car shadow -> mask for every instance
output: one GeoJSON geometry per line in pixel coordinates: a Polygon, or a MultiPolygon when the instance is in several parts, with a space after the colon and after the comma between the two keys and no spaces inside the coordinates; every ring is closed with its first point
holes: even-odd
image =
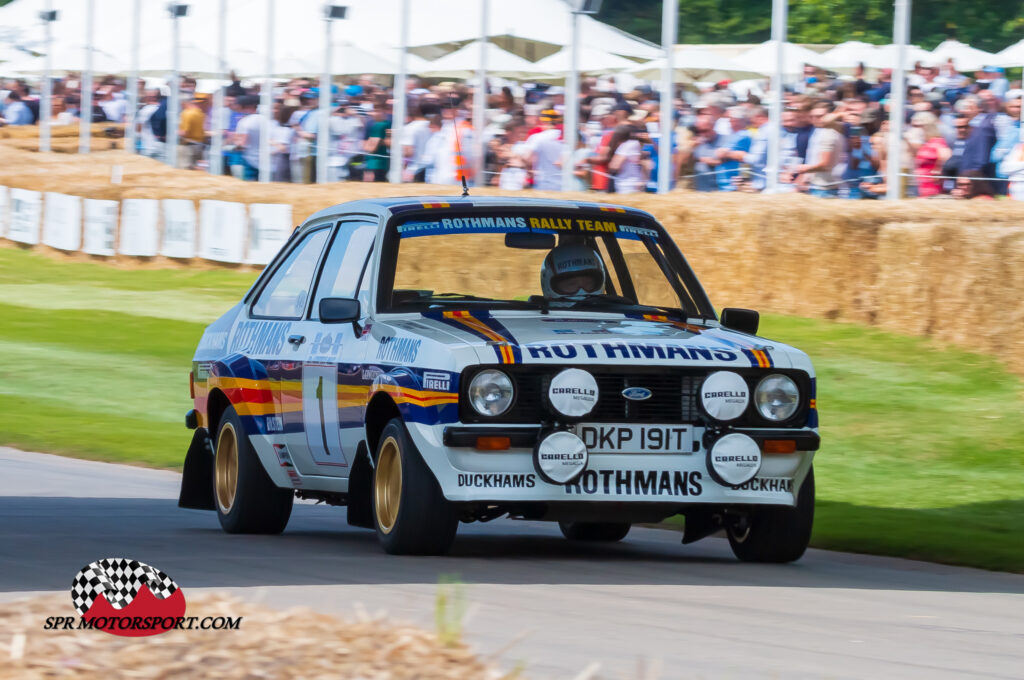
{"type": "Polygon", "coordinates": [[[105,557],[128,557],[154,565],[189,587],[229,587],[340,584],[432,584],[449,575],[468,583],[521,585],[536,584],[742,586],[1024,593],[1024,577],[916,562],[812,550],[799,562],[788,565],[759,565],[736,562],[724,540],[712,538],[685,547],[678,532],[636,527],[622,543],[610,544],[567,542],[553,523],[498,520],[492,523],[462,525],[451,554],[441,557],[388,556],[380,550],[374,531],[347,526],[344,509],[297,503],[287,530],[280,536],[230,535],[222,532],[213,512],[178,509],[174,500],[0,496],[0,592],[66,589],[80,567],[105,557]]]}

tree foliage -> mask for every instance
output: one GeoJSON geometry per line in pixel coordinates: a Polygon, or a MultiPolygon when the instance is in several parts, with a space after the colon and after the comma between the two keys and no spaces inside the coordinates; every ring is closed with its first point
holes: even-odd
{"type": "MultiPolygon", "coordinates": [[[[930,50],[946,38],[953,37],[980,49],[996,52],[1024,37],[1024,0],[971,0],[967,3],[948,0],[911,0],[911,42],[930,50]]],[[[892,42],[894,5],[892,0],[797,0],[789,4],[788,39],[794,42],[813,43],[838,43],[854,39],[883,45],[892,42]]],[[[679,43],[758,43],[771,38],[771,0],[679,0],[679,43]]],[[[662,0],[604,0],[599,19],[654,42],[660,42],[662,0]]]]}

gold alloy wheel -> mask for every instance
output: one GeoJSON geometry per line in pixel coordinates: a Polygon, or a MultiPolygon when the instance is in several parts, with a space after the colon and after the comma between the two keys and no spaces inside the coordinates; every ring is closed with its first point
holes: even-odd
{"type": "Polygon", "coordinates": [[[238,448],[237,435],[232,423],[225,423],[221,431],[217,444],[215,458],[215,486],[218,506],[223,514],[229,513],[234,503],[238,484],[238,448]]]}
{"type": "Polygon", "coordinates": [[[397,440],[393,437],[387,437],[381,448],[375,471],[375,485],[374,502],[377,521],[382,533],[389,534],[397,521],[402,484],[402,471],[401,456],[397,440]]]}

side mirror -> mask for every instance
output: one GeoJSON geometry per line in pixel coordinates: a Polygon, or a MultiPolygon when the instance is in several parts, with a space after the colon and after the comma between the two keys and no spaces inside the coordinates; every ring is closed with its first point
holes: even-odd
{"type": "Polygon", "coordinates": [[[360,304],[358,300],[350,298],[324,298],[320,301],[319,308],[319,320],[323,323],[333,323],[354,322],[358,320],[360,316],[360,304]]]}
{"type": "Polygon", "coordinates": [[[739,308],[725,308],[722,310],[720,322],[723,327],[733,330],[751,335],[756,335],[759,324],[759,313],[754,310],[739,308]]]}

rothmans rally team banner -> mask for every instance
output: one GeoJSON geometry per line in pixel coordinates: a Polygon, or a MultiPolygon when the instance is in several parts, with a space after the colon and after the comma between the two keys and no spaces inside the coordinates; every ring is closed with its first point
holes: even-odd
{"type": "Polygon", "coordinates": [[[29,244],[39,244],[41,206],[42,198],[41,192],[16,188],[10,190],[10,204],[8,236],[11,240],[29,244]]]}
{"type": "Polygon", "coordinates": [[[8,188],[5,186],[0,186],[0,237],[5,237],[7,233],[8,213],[8,188]]]}
{"type": "Polygon", "coordinates": [[[196,213],[193,201],[186,199],[163,199],[163,235],[160,254],[166,257],[188,259],[195,256],[196,213]]]}
{"type": "Polygon", "coordinates": [[[77,251],[81,245],[81,231],[82,209],[80,197],[54,192],[46,192],[45,197],[45,205],[43,225],[43,243],[51,247],[66,251],[77,251]]]}
{"type": "Polygon", "coordinates": [[[248,264],[267,265],[289,237],[293,228],[292,221],[292,206],[287,204],[265,204],[257,203],[249,205],[249,243],[248,256],[245,261],[248,264]]]}
{"type": "Polygon", "coordinates": [[[154,199],[133,199],[123,199],[122,206],[123,210],[122,215],[119,252],[123,255],[149,257],[156,256],[158,246],[157,221],[159,201],[154,199]]]}
{"type": "Polygon", "coordinates": [[[84,230],[82,251],[90,254],[104,256],[113,256],[116,252],[116,235],[118,219],[119,202],[114,200],[84,199],[84,230]]]}
{"type": "Polygon", "coordinates": [[[200,204],[199,257],[210,260],[236,263],[240,263],[243,259],[246,224],[246,214],[245,205],[241,203],[215,200],[203,200],[200,204]]]}

